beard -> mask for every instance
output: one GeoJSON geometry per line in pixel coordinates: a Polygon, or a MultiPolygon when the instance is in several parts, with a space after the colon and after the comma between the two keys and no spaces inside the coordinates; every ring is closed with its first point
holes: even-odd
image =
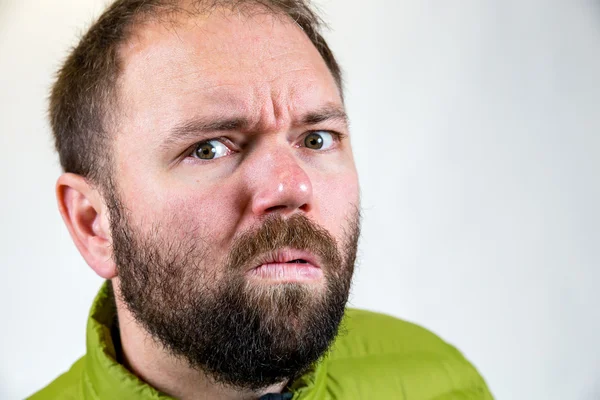
{"type": "Polygon", "coordinates": [[[157,225],[146,235],[130,224],[126,209],[112,192],[108,197],[113,245],[113,257],[116,264],[122,300],[137,322],[172,355],[186,361],[189,366],[202,372],[215,383],[242,390],[259,390],[287,380],[291,382],[309,370],[327,351],[337,335],[350,290],[360,230],[360,215],[356,206],[346,222],[346,230],[339,244],[332,235],[302,214],[297,214],[285,219],[279,214],[268,215],[259,225],[236,236],[227,255],[217,268],[210,265],[210,244],[198,238],[195,229],[190,229],[185,239],[175,239],[157,225]],[[283,248],[292,248],[310,252],[320,258],[323,277],[318,285],[296,282],[264,284],[251,281],[246,274],[256,257],[274,252],[283,248]]]}

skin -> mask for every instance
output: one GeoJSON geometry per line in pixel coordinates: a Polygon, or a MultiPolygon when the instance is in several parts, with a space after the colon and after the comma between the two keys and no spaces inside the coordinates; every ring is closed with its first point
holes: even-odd
{"type": "MultiPolygon", "coordinates": [[[[131,220],[142,231],[149,232],[157,223],[173,237],[189,238],[189,232],[197,232],[197,239],[209,243],[212,250],[205,265],[208,274],[218,280],[222,262],[235,235],[256,224],[269,214],[278,213],[285,217],[301,212],[341,241],[344,236],[346,218],[359,204],[358,181],[346,123],[342,117],[311,124],[303,122],[304,115],[321,110],[344,110],[338,87],[321,56],[300,28],[291,21],[265,14],[246,16],[215,12],[209,16],[181,19],[175,28],[157,23],[146,23],[122,49],[123,71],[119,81],[120,97],[118,127],[113,146],[116,177],[121,199],[129,211],[131,220]],[[211,120],[218,118],[245,118],[246,124],[227,130],[195,131],[173,140],[173,129],[193,119],[211,120]],[[198,142],[223,137],[228,149],[225,156],[208,161],[186,156],[198,142]],[[313,150],[304,146],[304,138],[309,131],[335,131],[346,136],[326,150],[313,150]]],[[[142,379],[158,389],[178,398],[254,399],[265,393],[282,391],[286,381],[256,394],[215,385],[180,360],[168,354],[132,317],[119,298],[117,267],[112,259],[110,229],[106,204],[100,192],[81,176],[66,173],[59,178],[56,189],[60,212],[81,254],[97,274],[114,282],[125,365],[142,379]]],[[[310,288],[319,293],[324,287],[316,281],[310,288]]],[[[278,284],[273,282],[255,282],[259,284],[278,284]]]]}

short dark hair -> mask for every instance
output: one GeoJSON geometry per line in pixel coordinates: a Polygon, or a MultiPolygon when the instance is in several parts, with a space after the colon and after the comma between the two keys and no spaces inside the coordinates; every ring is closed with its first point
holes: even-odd
{"type": "Polygon", "coordinates": [[[248,9],[253,6],[263,6],[268,13],[290,17],[304,31],[323,58],[339,88],[342,93],[342,78],[339,65],[321,33],[323,21],[312,9],[308,0],[195,0],[183,7],[178,0],[118,0],[111,4],[82,37],[79,42],[72,50],[58,73],[50,94],[49,117],[57,150],[63,170],[81,175],[104,190],[111,180],[112,168],[109,127],[113,125],[117,101],[117,81],[122,68],[119,53],[120,46],[129,39],[137,26],[149,20],[159,20],[182,12],[186,14],[203,13],[215,8],[248,9]]]}

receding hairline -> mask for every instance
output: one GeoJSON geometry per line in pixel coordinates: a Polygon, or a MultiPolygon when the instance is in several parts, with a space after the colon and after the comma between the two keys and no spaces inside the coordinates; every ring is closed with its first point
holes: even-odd
{"type": "MultiPolygon", "coordinates": [[[[135,40],[140,39],[144,28],[153,24],[157,24],[172,32],[176,37],[178,28],[182,27],[184,23],[193,20],[202,19],[207,20],[214,16],[227,18],[238,16],[247,20],[257,16],[266,16],[273,17],[278,22],[285,24],[291,24],[298,28],[306,37],[312,46],[316,49],[331,75],[338,89],[343,103],[343,89],[341,80],[331,69],[329,63],[301,25],[282,9],[274,7],[267,1],[261,0],[212,0],[208,1],[198,0],[181,0],[177,1],[167,0],[164,7],[155,7],[151,10],[146,10],[135,16],[128,28],[125,37],[117,47],[118,66],[117,75],[117,82],[119,82],[124,73],[127,60],[125,48],[135,40]]],[[[326,26],[321,18],[315,13],[318,22],[317,29],[326,26]]],[[[119,90],[118,85],[114,89],[119,90]]]]}
{"type": "MultiPolygon", "coordinates": [[[[130,56],[124,48],[135,40],[143,41],[143,31],[146,27],[157,24],[177,36],[177,29],[182,27],[187,22],[198,19],[208,20],[214,17],[219,18],[239,17],[248,20],[261,16],[274,17],[274,21],[294,26],[304,33],[307,41],[315,48],[330,74],[339,91],[340,98],[343,105],[343,95],[341,83],[335,76],[321,53],[301,26],[282,10],[270,7],[259,0],[241,1],[226,0],[209,2],[211,7],[196,8],[191,10],[174,5],[170,9],[157,10],[160,14],[153,13],[145,16],[139,15],[131,24],[127,35],[118,47],[119,68],[117,74],[117,83],[113,89],[113,101],[118,105],[108,112],[112,115],[112,124],[118,124],[119,117],[118,110],[125,108],[118,106],[120,101],[124,100],[121,93],[127,61],[130,56]]],[[[201,1],[185,1],[180,3],[192,3],[196,4],[205,3],[201,1]]]]}
{"type": "MultiPolygon", "coordinates": [[[[235,15],[249,19],[255,16],[266,15],[276,18],[283,23],[291,23],[297,26],[310,39],[309,35],[296,20],[286,13],[283,8],[275,7],[269,1],[259,0],[182,0],[176,1],[168,0],[147,10],[142,11],[133,18],[126,32],[126,36],[120,45],[124,45],[131,40],[134,35],[142,30],[145,25],[157,23],[163,25],[166,29],[171,29],[176,33],[175,29],[187,21],[194,19],[210,19],[215,13],[220,17],[230,17],[235,15]]],[[[327,26],[318,14],[314,14],[317,24],[316,28],[320,29],[327,26]]]]}
{"type": "MultiPolygon", "coordinates": [[[[238,17],[247,20],[262,16],[273,17],[276,22],[293,25],[303,32],[306,38],[317,51],[319,50],[310,39],[310,38],[301,26],[287,14],[281,10],[271,8],[259,2],[251,1],[241,3],[238,8],[222,6],[216,6],[209,9],[203,9],[193,13],[187,10],[176,8],[172,11],[162,10],[161,14],[139,15],[134,19],[128,29],[126,36],[119,45],[119,57],[121,62],[125,61],[123,57],[123,48],[135,40],[140,38],[145,27],[153,25],[157,25],[164,28],[177,36],[177,29],[183,27],[185,23],[195,20],[202,20],[207,21],[213,17],[222,18],[238,17]]],[[[225,3],[235,3],[234,1],[230,1],[224,0],[225,3]]],[[[327,62],[319,52],[319,54],[325,63],[327,62]]],[[[119,74],[123,72],[122,65],[119,74]]]]}

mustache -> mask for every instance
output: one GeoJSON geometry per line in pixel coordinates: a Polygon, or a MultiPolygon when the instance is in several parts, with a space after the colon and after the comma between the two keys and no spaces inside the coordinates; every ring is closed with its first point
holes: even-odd
{"type": "Polygon", "coordinates": [[[243,270],[254,259],[262,254],[274,252],[285,247],[306,251],[320,258],[324,271],[334,268],[338,268],[343,263],[338,248],[338,244],[334,237],[325,229],[321,227],[302,214],[297,214],[285,219],[281,215],[277,214],[265,218],[257,228],[251,228],[237,236],[234,240],[226,262],[231,270],[243,270]]]}

